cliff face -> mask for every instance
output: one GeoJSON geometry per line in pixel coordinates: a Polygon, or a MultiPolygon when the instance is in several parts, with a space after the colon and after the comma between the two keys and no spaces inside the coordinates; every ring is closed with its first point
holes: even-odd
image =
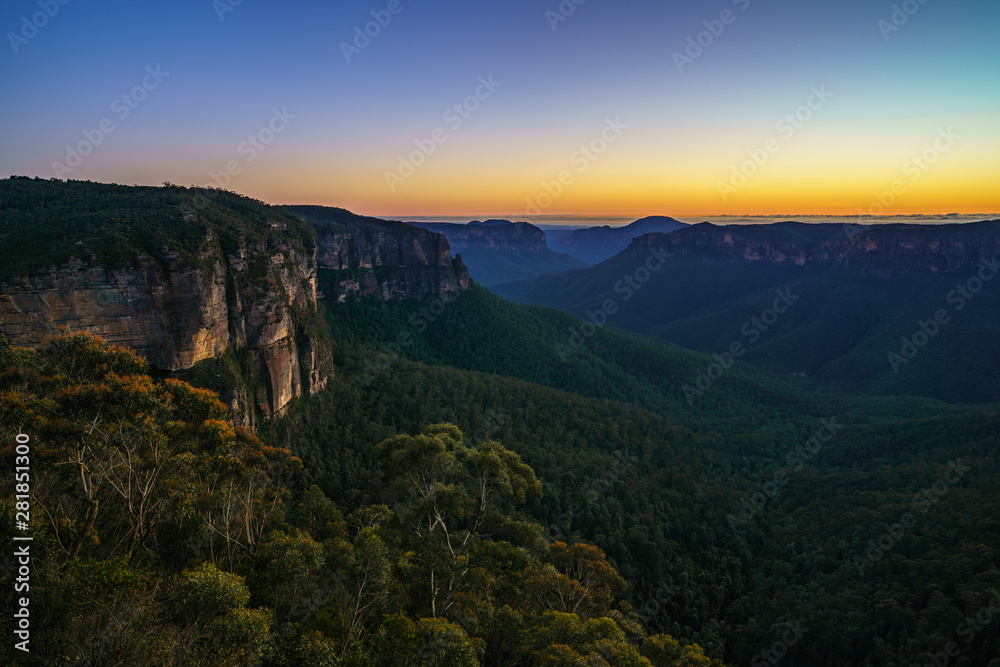
{"type": "Polygon", "coordinates": [[[467,289],[472,284],[467,270],[442,236],[400,223],[358,216],[341,209],[311,206],[280,209],[230,192],[167,185],[163,188],[109,185],[86,182],[17,178],[0,181],[0,211],[5,230],[0,236],[0,331],[12,345],[33,347],[63,328],[92,333],[144,355],[154,367],[217,391],[233,410],[235,420],[246,424],[285,413],[294,399],[324,389],[332,372],[332,352],[321,310],[320,276],[329,299],[343,300],[354,294],[383,300],[421,298],[467,289]]]}
{"type": "Polygon", "coordinates": [[[99,335],[112,343],[129,347],[140,352],[156,367],[167,370],[186,368],[202,360],[223,354],[229,342],[227,295],[224,272],[217,264],[213,274],[189,266],[167,273],[150,261],[112,268],[74,258],[67,265],[51,267],[47,272],[0,285],[0,314],[5,322],[4,331],[12,344],[32,347],[39,344],[64,326],[74,331],[82,330],[99,335]]]}
{"type": "Polygon", "coordinates": [[[137,253],[131,261],[110,264],[95,257],[77,257],[0,283],[0,328],[12,345],[33,347],[62,328],[93,333],[113,343],[135,349],[161,371],[186,371],[200,362],[218,359],[229,350],[243,355],[245,376],[222,395],[239,422],[251,424],[258,413],[266,419],[285,413],[293,399],[324,389],[328,381],[331,351],[304,324],[304,316],[318,308],[320,269],[327,298],[342,302],[351,296],[390,300],[427,298],[470,288],[471,278],[460,258],[452,259],[447,241],[442,236],[420,229],[386,223],[385,228],[369,225],[332,230],[318,227],[315,249],[280,240],[281,234],[272,234],[266,242],[241,243],[225,254],[210,229],[189,262],[164,245],[154,256],[137,253]]]}
{"type": "Polygon", "coordinates": [[[851,243],[841,243],[830,249],[831,260],[849,266],[860,267],[874,274],[890,274],[894,272],[927,271],[934,273],[955,272],[977,266],[983,261],[993,259],[1000,251],[1000,221],[963,225],[938,225],[929,230],[922,226],[908,225],[867,229],[856,236],[851,243]]]}
{"type": "Polygon", "coordinates": [[[661,246],[675,255],[701,255],[715,259],[792,263],[800,266],[826,264],[857,268],[870,275],[888,277],[896,273],[919,272],[953,272],[973,267],[1000,254],[1000,221],[957,225],[887,225],[875,226],[811,225],[792,223],[754,227],[750,225],[717,226],[705,223],[668,234],[649,234],[636,238],[633,244],[636,249],[661,246]]]}
{"type": "Polygon", "coordinates": [[[305,311],[317,307],[316,271],[312,258],[295,248],[240,247],[236,252],[225,257],[209,236],[205,239],[197,267],[183,263],[166,247],[156,259],[139,255],[131,263],[109,266],[92,259],[73,258],[63,264],[0,284],[0,315],[3,319],[3,330],[11,344],[32,347],[64,328],[97,334],[113,343],[132,348],[147,358],[158,370],[173,371],[188,369],[202,361],[218,358],[230,349],[248,351],[254,360],[262,391],[229,398],[238,420],[249,424],[248,404],[257,404],[265,417],[283,413],[293,399],[325,387],[327,380],[321,353],[306,330],[294,320],[293,309],[305,311]]]}
{"type": "Polygon", "coordinates": [[[321,288],[326,299],[342,302],[355,297],[369,297],[385,301],[428,298],[465,290],[471,286],[470,275],[460,256],[453,259],[448,241],[442,236],[423,229],[401,225],[383,228],[368,226],[344,229],[317,228],[317,263],[321,270],[321,288]]]}

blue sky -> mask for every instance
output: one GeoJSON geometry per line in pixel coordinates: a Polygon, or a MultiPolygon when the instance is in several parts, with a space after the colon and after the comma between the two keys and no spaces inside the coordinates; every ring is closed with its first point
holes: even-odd
{"type": "Polygon", "coordinates": [[[547,214],[587,215],[764,213],[794,210],[845,214],[865,205],[896,178],[908,157],[928,149],[940,128],[952,126],[962,138],[907,194],[893,213],[987,210],[997,203],[1000,145],[1000,2],[913,0],[904,24],[892,25],[893,3],[794,1],[658,2],[587,0],[556,22],[561,2],[414,0],[339,3],[183,0],[165,3],[10,0],[0,11],[5,38],[0,64],[5,99],[0,126],[0,173],[52,177],[59,162],[107,117],[115,127],[67,177],[115,182],[208,184],[234,160],[239,166],[228,187],[269,201],[335,204],[374,214],[516,215],[568,166],[576,148],[597,138],[607,118],[620,118],[628,130],[546,207],[547,214]],[[775,121],[802,106],[815,86],[825,86],[833,95],[740,191],[723,201],[718,192],[751,151],[775,134],[775,121]],[[474,95],[482,76],[501,84],[454,130],[444,123],[444,112],[474,95]],[[150,66],[167,74],[123,120],[113,112],[113,101],[141,85],[150,66]],[[439,127],[448,137],[393,189],[387,178],[439,127]],[[295,117],[250,162],[239,146],[268,126],[276,109],[295,117]],[[343,50],[373,18],[371,13],[392,19],[348,62],[343,50]],[[706,47],[679,72],[675,59],[699,34],[706,47]],[[44,26],[24,31],[24,18],[44,26]]]}

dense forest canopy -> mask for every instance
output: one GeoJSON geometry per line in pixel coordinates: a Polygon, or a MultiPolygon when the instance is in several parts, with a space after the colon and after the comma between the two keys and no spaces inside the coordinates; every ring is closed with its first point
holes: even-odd
{"type": "MultiPolygon", "coordinates": [[[[647,633],[621,596],[627,584],[596,546],[545,540],[543,527],[520,509],[544,489],[532,469],[495,439],[468,444],[458,426],[432,424],[419,433],[388,438],[377,445],[385,483],[369,503],[339,507],[315,485],[305,485],[301,461],[287,449],[267,446],[251,433],[226,422],[227,411],[214,394],[173,379],[153,380],[142,358],[86,334],[65,334],[34,350],[4,346],[0,353],[0,428],[7,443],[20,433],[31,434],[32,603],[35,638],[28,661],[34,664],[283,665],[397,665],[556,664],[713,665],[697,646],[683,646],[668,636],[647,633]]],[[[3,499],[6,539],[13,537],[14,493],[3,499]]],[[[4,447],[4,459],[14,459],[14,444],[4,447]]],[[[13,609],[13,587],[5,587],[7,602],[13,609]]]]}
{"type": "MultiPolygon", "coordinates": [[[[234,349],[178,373],[156,370],[138,355],[88,334],[67,331],[30,350],[0,339],[0,450],[6,470],[14,470],[20,433],[29,439],[30,479],[2,478],[3,537],[12,545],[18,512],[30,512],[32,654],[4,646],[6,663],[100,665],[771,665],[874,666],[939,664],[1000,667],[1000,412],[995,405],[953,405],[926,398],[844,395],[735,361],[692,401],[683,389],[719,360],[660,340],[585,323],[561,312],[511,303],[476,285],[446,298],[329,300],[308,322],[334,369],[326,389],[292,402],[287,413],[253,430],[237,425],[217,394],[260,371],[250,357],[234,349]],[[29,499],[15,498],[26,483],[29,499]]],[[[176,187],[142,188],[10,178],[0,185],[3,270],[18,275],[70,259],[111,262],[154,257],[162,244],[194,264],[202,243],[273,242],[286,233],[313,248],[317,229],[290,213],[228,192],[176,187]]],[[[359,226],[401,227],[339,210],[302,208],[322,231],[359,226]]],[[[14,609],[19,593],[5,583],[4,604],[14,609]]]]}
{"type": "Polygon", "coordinates": [[[309,401],[296,416],[278,422],[266,438],[299,451],[315,480],[332,494],[362,499],[383,482],[370,474],[379,456],[366,441],[444,420],[503,441],[535,469],[547,492],[531,510],[553,539],[586,541],[601,548],[630,585],[625,594],[648,627],[698,644],[732,664],[766,664],[779,653],[789,665],[923,664],[954,639],[963,648],[951,665],[987,665],[997,654],[996,616],[972,636],[957,629],[964,620],[987,608],[999,580],[996,494],[1000,418],[995,410],[948,406],[934,401],[811,394],[744,368],[716,383],[707,405],[686,409],[674,376],[657,371],[670,363],[687,373],[687,352],[608,330],[593,337],[575,364],[560,364],[535,338],[571,320],[543,311],[526,312],[475,289],[448,305],[447,311],[404,349],[390,345],[418,305],[366,309],[362,303],[330,312],[340,374],[331,393],[309,401]],[[595,381],[595,364],[610,357],[623,363],[598,367],[620,382],[595,381]],[[781,643],[791,624],[810,629],[792,645],[781,643]],[[467,345],[448,346],[446,340],[460,322],[467,345]],[[488,330],[516,332],[501,341],[487,337],[488,330]],[[508,377],[528,377],[548,387],[508,377]]]}
{"type": "Polygon", "coordinates": [[[4,259],[0,266],[0,281],[42,270],[74,258],[84,260],[92,258],[110,264],[135,261],[136,256],[162,262],[164,247],[187,265],[199,266],[207,237],[224,251],[232,252],[240,243],[251,245],[277,241],[297,241],[309,248],[314,247],[315,231],[297,217],[284,210],[236,193],[212,188],[189,188],[168,184],[163,187],[146,187],[96,183],[87,181],[60,181],[17,176],[0,180],[0,246],[4,259]]]}

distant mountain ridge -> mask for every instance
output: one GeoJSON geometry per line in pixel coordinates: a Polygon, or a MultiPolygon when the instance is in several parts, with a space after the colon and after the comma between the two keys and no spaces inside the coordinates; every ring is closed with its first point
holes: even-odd
{"type": "Polygon", "coordinates": [[[610,258],[622,251],[637,237],[650,233],[669,233],[688,227],[688,224],[663,216],[649,216],[622,227],[612,227],[608,226],[583,228],[567,233],[550,235],[550,246],[556,250],[578,258],[590,264],[597,264],[610,258]]]}
{"type": "Polygon", "coordinates": [[[958,225],[904,225],[852,226],[787,222],[767,225],[694,225],[673,233],[642,235],[618,256],[589,269],[495,286],[494,292],[522,303],[555,307],[582,318],[594,319],[603,307],[608,324],[639,333],[657,336],[691,349],[714,353],[728,350],[734,342],[751,343],[742,359],[779,373],[806,378],[834,390],[931,397],[949,401],[976,402],[1000,400],[997,370],[1000,364],[1000,220],[958,225]],[[788,312],[747,338],[747,325],[771,307],[778,289],[798,297],[788,312]],[[621,285],[622,277],[633,275],[654,250],[670,257],[639,289],[621,285]],[[617,306],[612,313],[603,306],[610,299],[617,306]]]}
{"type": "Polygon", "coordinates": [[[513,224],[510,220],[502,219],[487,219],[489,220],[481,221],[476,220],[468,223],[469,226],[502,226],[506,225],[513,224]]]}
{"type": "Polygon", "coordinates": [[[573,257],[555,252],[547,245],[545,232],[526,222],[513,222],[506,220],[491,219],[484,221],[473,221],[467,224],[414,222],[409,224],[445,236],[454,252],[460,253],[473,278],[482,284],[489,285],[585,267],[585,263],[573,257]]]}
{"type": "Polygon", "coordinates": [[[715,256],[755,261],[790,262],[799,265],[828,263],[861,269],[875,275],[889,277],[895,273],[927,271],[933,273],[954,272],[1000,253],[1000,221],[985,221],[965,224],[925,225],[899,224],[860,226],[825,223],[811,224],[790,221],[765,225],[735,225],[719,226],[707,223],[690,226],[669,236],[654,234],[637,237],[634,242],[643,247],[664,246],[676,254],[710,253],[715,256]]]}

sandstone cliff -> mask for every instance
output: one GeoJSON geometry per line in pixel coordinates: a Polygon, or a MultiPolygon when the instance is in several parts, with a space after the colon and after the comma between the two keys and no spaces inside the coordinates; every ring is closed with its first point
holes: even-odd
{"type": "Polygon", "coordinates": [[[325,298],[341,302],[353,297],[368,297],[386,301],[426,298],[468,289],[471,283],[469,273],[460,256],[452,259],[449,245],[443,236],[414,228],[401,235],[395,235],[380,229],[353,229],[337,232],[319,230],[317,236],[317,262],[321,270],[321,283],[325,298]]]}
{"type": "Polygon", "coordinates": [[[325,299],[335,302],[364,297],[388,301],[431,298],[468,289],[472,285],[469,273],[460,255],[452,258],[450,244],[443,235],[402,223],[359,216],[339,208],[312,206],[289,206],[285,208],[301,217],[315,228],[316,236],[316,259],[320,272],[320,288],[325,299]]]}
{"type": "Polygon", "coordinates": [[[33,346],[64,328],[98,334],[108,341],[135,349],[162,371],[186,370],[203,361],[219,358],[229,350],[248,350],[260,382],[238,388],[229,399],[239,421],[253,421],[249,407],[255,405],[265,417],[283,413],[293,399],[323,388],[328,380],[322,353],[305,326],[297,320],[296,311],[305,312],[317,308],[316,268],[313,259],[301,248],[274,249],[238,247],[233,253],[225,254],[206,236],[198,267],[177,260],[166,246],[157,258],[137,254],[132,262],[109,265],[92,258],[71,260],[0,284],[0,312],[4,332],[12,345],[33,346]]]}
{"type": "Polygon", "coordinates": [[[0,329],[11,345],[33,347],[62,328],[98,334],[110,342],[137,350],[156,368],[218,391],[244,425],[286,413],[293,400],[325,388],[332,370],[332,356],[321,298],[335,302],[358,296],[386,300],[426,298],[469,288],[471,281],[461,258],[451,258],[449,245],[442,236],[403,224],[368,218],[326,207],[292,207],[313,216],[294,214],[230,192],[183,187],[135,187],[17,177],[0,181],[0,218],[4,225],[0,240],[0,329]]]}

